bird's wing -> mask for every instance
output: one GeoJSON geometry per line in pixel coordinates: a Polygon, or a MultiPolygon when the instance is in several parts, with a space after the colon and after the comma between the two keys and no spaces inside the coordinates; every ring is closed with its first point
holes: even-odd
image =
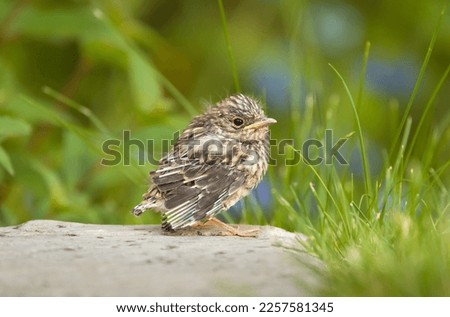
{"type": "Polygon", "coordinates": [[[165,200],[165,208],[168,210],[163,213],[163,227],[174,229],[182,228],[191,225],[200,220],[211,217],[220,212],[223,207],[224,200],[237,191],[245,181],[243,173],[228,165],[218,164],[199,164],[198,160],[182,159],[179,156],[177,162],[170,163],[160,167],[158,170],[151,173],[153,183],[161,193],[165,200]]]}

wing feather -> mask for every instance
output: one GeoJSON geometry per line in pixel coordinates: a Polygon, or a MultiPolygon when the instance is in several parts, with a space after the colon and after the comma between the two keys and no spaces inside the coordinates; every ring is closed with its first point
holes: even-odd
{"type": "Polygon", "coordinates": [[[162,194],[165,201],[164,205],[167,210],[163,212],[163,227],[174,229],[185,227],[205,218],[212,217],[221,211],[223,207],[223,201],[238,188],[244,181],[243,174],[227,165],[222,165],[218,164],[212,165],[205,164],[201,165],[191,164],[182,165],[178,168],[172,168],[164,167],[160,170],[154,171],[151,175],[154,184],[162,194]]]}
{"type": "Polygon", "coordinates": [[[185,140],[181,143],[177,143],[173,151],[161,159],[159,169],[151,173],[152,181],[164,199],[164,207],[168,210],[163,211],[163,228],[172,229],[183,228],[203,219],[212,217],[223,209],[224,201],[238,190],[245,180],[244,174],[230,165],[217,163],[221,160],[207,151],[209,149],[198,145],[213,141],[222,142],[215,136],[203,135],[194,140],[185,140]]]}

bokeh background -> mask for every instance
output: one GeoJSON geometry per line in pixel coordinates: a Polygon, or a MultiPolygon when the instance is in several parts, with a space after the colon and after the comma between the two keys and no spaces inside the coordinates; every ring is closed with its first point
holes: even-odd
{"type": "MultiPolygon", "coordinates": [[[[150,214],[136,220],[129,212],[140,199],[148,184],[148,171],[155,167],[148,163],[141,166],[137,163],[143,154],[136,146],[131,149],[131,165],[104,166],[100,161],[108,156],[102,151],[103,141],[113,138],[121,140],[124,129],[130,131],[133,139],[156,141],[152,155],[158,159],[164,149],[160,140],[169,140],[188,123],[192,116],[202,111],[205,103],[217,101],[235,91],[218,1],[110,0],[98,1],[0,0],[0,225],[9,225],[40,218],[99,223],[159,223],[159,216],[150,214]]],[[[316,109],[308,125],[327,121],[338,139],[355,130],[353,115],[341,83],[328,63],[337,68],[353,92],[357,93],[366,42],[371,43],[360,114],[367,142],[371,172],[375,176],[379,174],[423,62],[444,1],[386,0],[369,1],[319,0],[314,1],[224,0],[229,38],[242,91],[265,100],[268,114],[278,120],[271,134],[276,139],[295,139],[295,146],[301,146],[302,140],[297,140],[290,129],[293,113],[302,114],[309,101],[316,109]],[[330,106],[335,109],[333,121],[328,118],[330,106]]],[[[450,61],[450,18],[445,14],[424,79],[412,108],[413,132],[433,90],[450,61]]],[[[441,128],[440,147],[433,163],[437,168],[449,160],[450,84],[447,78],[434,102],[428,125],[419,136],[413,157],[418,157],[425,148],[432,126],[441,128]]],[[[260,210],[267,213],[266,222],[271,222],[270,211],[273,203],[270,188],[277,185],[267,179],[247,202],[257,201],[260,210]]],[[[358,152],[349,146],[344,152],[357,187],[362,185],[362,170],[358,152]]],[[[272,166],[274,179],[284,176],[285,166],[272,166]]],[[[447,188],[450,184],[447,170],[440,179],[447,188]]],[[[242,218],[238,205],[232,212],[237,222],[242,218]]],[[[308,183],[308,179],[295,181],[308,183]]]]}

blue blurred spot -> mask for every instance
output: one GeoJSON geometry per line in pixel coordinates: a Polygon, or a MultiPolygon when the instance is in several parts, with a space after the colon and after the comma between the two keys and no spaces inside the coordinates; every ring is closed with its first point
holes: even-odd
{"type": "Polygon", "coordinates": [[[252,193],[253,197],[255,197],[257,201],[263,209],[266,209],[270,207],[272,203],[272,197],[269,182],[265,181],[262,181],[256,188],[252,193]]]}
{"type": "MultiPolygon", "coordinates": [[[[377,175],[380,173],[382,166],[382,161],[381,150],[377,145],[372,145],[366,148],[367,152],[367,156],[369,167],[369,173],[372,175],[377,175]]],[[[350,158],[349,165],[350,163],[350,170],[359,180],[363,180],[364,174],[363,165],[361,155],[359,148],[355,148],[352,152],[350,158]]]]}
{"type": "Polygon", "coordinates": [[[256,61],[251,70],[250,77],[251,84],[255,90],[259,92],[266,97],[267,104],[280,106],[289,104],[290,76],[290,72],[287,64],[281,58],[278,58],[256,61]]]}
{"type": "MultiPolygon", "coordinates": [[[[250,193],[249,197],[252,203],[258,204],[266,215],[270,212],[271,207],[273,203],[273,199],[271,194],[270,185],[268,181],[263,181],[250,193]]],[[[240,201],[230,208],[228,212],[235,220],[239,219],[242,213],[242,202],[240,201]]]]}
{"type": "Polygon", "coordinates": [[[419,65],[410,58],[404,58],[400,60],[373,59],[369,60],[367,66],[367,87],[377,93],[388,95],[393,95],[401,97],[408,97],[414,86],[419,69],[419,65]]]}

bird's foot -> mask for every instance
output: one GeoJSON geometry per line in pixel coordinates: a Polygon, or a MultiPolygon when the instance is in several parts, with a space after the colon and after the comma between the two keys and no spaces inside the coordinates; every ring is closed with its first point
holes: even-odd
{"type": "Polygon", "coordinates": [[[260,231],[260,229],[241,230],[240,231],[239,226],[235,227],[231,225],[229,225],[223,222],[218,219],[214,217],[210,219],[202,226],[206,226],[210,225],[215,227],[218,228],[225,229],[220,231],[216,235],[229,236],[250,237],[256,238],[258,235],[260,231]]]}

